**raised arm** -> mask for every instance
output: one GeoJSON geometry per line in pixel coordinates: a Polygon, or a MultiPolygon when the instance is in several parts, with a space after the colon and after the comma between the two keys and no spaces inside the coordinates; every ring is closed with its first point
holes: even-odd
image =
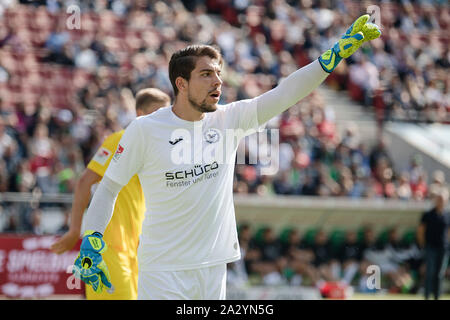
{"type": "Polygon", "coordinates": [[[363,15],[356,20],[349,28],[339,41],[330,49],[325,52],[315,61],[294,72],[285,79],[275,88],[258,97],[257,103],[258,123],[261,125],[290,107],[306,96],[319,86],[334,69],[343,58],[347,58],[352,54],[365,42],[378,38],[381,34],[380,30],[375,24],[367,23],[370,17],[369,15],[363,15]]]}
{"type": "Polygon", "coordinates": [[[263,94],[257,98],[257,106],[258,124],[261,125],[265,123],[269,120],[295,104],[309,94],[323,82],[329,74],[323,70],[318,61],[317,60],[290,74],[287,78],[286,78],[275,88],[263,94]]]}

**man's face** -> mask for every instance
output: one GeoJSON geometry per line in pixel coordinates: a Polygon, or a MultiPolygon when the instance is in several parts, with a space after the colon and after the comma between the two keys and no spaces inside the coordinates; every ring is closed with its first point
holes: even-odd
{"type": "Polygon", "coordinates": [[[212,59],[207,56],[198,57],[195,69],[191,72],[191,76],[187,88],[188,99],[191,104],[197,111],[204,112],[212,112],[216,111],[218,102],[220,98],[222,81],[220,77],[221,68],[217,60],[212,59]]]}

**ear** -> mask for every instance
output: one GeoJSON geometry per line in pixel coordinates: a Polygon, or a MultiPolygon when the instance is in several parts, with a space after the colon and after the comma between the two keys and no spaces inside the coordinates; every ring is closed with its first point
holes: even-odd
{"type": "Polygon", "coordinates": [[[175,83],[179,91],[179,92],[183,92],[187,89],[188,83],[188,81],[180,76],[176,78],[175,83]]]}

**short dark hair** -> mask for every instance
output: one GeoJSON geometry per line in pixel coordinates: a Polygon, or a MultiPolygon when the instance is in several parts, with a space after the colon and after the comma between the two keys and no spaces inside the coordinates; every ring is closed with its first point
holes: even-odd
{"type": "Polygon", "coordinates": [[[178,89],[175,82],[178,77],[181,77],[189,81],[192,70],[195,68],[196,62],[198,57],[207,56],[213,59],[218,60],[220,66],[223,67],[223,59],[221,54],[219,50],[212,46],[208,45],[192,45],[183,49],[176,51],[172,56],[169,63],[169,77],[174,91],[174,95],[177,96],[178,92],[178,89]]]}
{"type": "Polygon", "coordinates": [[[135,104],[136,111],[140,110],[144,111],[153,104],[164,105],[170,104],[171,100],[167,94],[160,90],[156,88],[144,88],[146,89],[139,90],[136,95],[136,99],[135,104]]]}

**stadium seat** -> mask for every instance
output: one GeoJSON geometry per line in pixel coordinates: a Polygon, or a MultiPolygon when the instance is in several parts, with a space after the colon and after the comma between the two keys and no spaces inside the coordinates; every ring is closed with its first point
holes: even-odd
{"type": "Polygon", "coordinates": [[[358,244],[362,244],[364,243],[364,239],[365,229],[364,227],[361,227],[357,229],[357,240],[358,244]]]}
{"type": "Polygon", "coordinates": [[[291,226],[285,226],[281,231],[279,235],[279,239],[281,243],[286,244],[288,243],[289,239],[289,235],[292,230],[294,230],[295,229],[291,226]]]}
{"type": "Polygon", "coordinates": [[[270,226],[266,225],[262,225],[257,228],[255,233],[254,234],[253,238],[256,243],[261,243],[263,239],[263,236],[264,230],[268,228],[270,226]]]}
{"type": "Polygon", "coordinates": [[[345,240],[345,231],[341,229],[337,228],[335,229],[333,229],[329,234],[329,240],[331,247],[331,249],[335,254],[343,244],[345,240]]]}
{"type": "Polygon", "coordinates": [[[377,245],[381,247],[383,247],[387,244],[388,240],[388,238],[390,227],[386,227],[388,228],[385,228],[381,231],[378,233],[377,240],[377,245]]]}
{"type": "Polygon", "coordinates": [[[414,243],[416,240],[416,230],[414,229],[409,229],[404,232],[404,233],[401,240],[402,245],[406,246],[407,247],[414,243]]]}
{"type": "Polygon", "coordinates": [[[306,245],[311,245],[314,243],[316,232],[317,234],[318,229],[317,227],[314,227],[307,229],[302,240],[306,245]]]}

